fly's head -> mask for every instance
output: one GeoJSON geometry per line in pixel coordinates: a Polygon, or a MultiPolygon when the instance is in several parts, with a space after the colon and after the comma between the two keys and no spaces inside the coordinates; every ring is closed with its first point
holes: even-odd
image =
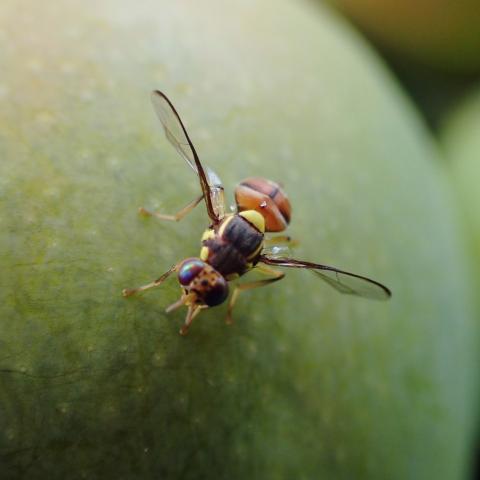
{"type": "Polygon", "coordinates": [[[182,262],[178,270],[178,279],[183,291],[182,300],[182,304],[189,306],[197,306],[210,307],[218,305],[224,302],[228,296],[229,290],[228,284],[225,278],[216,270],[210,265],[198,258],[188,258],[182,262]]]}

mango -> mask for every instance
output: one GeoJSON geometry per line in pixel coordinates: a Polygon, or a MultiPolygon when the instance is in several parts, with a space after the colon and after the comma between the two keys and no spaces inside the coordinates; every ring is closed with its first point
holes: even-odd
{"type": "Polygon", "coordinates": [[[0,80],[0,469],[2,478],[110,478],[349,479],[460,478],[468,469],[477,367],[474,354],[474,320],[466,256],[455,203],[431,139],[413,109],[371,50],[333,14],[312,4],[284,0],[204,2],[60,0],[52,3],[5,0],[0,5],[2,73],[0,80]],[[158,289],[125,300],[120,291],[154,280],[179,260],[199,254],[200,237],[209,223],[203,204],[177,225],[137,215],[140,206],[172,214],[199,194],[198,180],[166,140],[148,99],[152,88],[166,92],[180,113],[202,160],[222,177],[230,206],[235,183],[248,176],[263,176],[281,183],[290,197],[293,215],[289,234],[300,241],[295,257],[333,265],[378,279],[392,288],[393,298],[388,303],[343,296],[307,271],[293,270],[278,284],[240,294],[232,327],[225,324],[226,304],[201,313],[185,338],[178,334],[186,312],[165,313],[165,308],[179,298],[181,291],[174,277],[158,289]]]}

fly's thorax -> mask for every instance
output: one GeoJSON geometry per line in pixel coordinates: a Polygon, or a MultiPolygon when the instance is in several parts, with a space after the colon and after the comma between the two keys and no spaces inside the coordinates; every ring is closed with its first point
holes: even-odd
{"type": "Polygon", "coordinates": [[[252,210],[226,216],[217,226],[207,229],[202,236],[202,244],[200,258],[211,265],[229,280],[245,273],[255,265],[263,248],[265,222],[263,217],[258,212],[252,210]]]}
{"type": "Polygon", "coordinates": [[[178,272],[178,279],[184,291],[184,293],[188,298],[187,304],[192,304],[214,306],[223,303],[228,296],[229,290],[227,280],[217,270],[207,263],[198,258],[188,258],[180,266],[178,272]]]}

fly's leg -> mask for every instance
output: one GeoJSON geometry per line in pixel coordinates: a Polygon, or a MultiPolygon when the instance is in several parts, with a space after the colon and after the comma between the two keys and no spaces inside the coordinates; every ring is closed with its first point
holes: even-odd
{"type": "Polygon", "coordinates": [[[298,246],[299,242],[298,240],[293,240],[290,236],[286,235],[281,235],[279,236],[272,237],[268,238],[265,238],[264,242],[267,246],[284,245],[291,247],[295,247],[298,246]]]}
{"type": "Polygon", "coordinates": [[[122,294],[125,298],[133,295],[139,292],[147,290],[151,288],[156,287],[162,284],[171,274],[177,270],[180,264],[180,263],[173,266],[156,280],[148,284],[136,288],[130,289],[126,289],[128,288],[122,290],[122,294]]]}
{"type": "Polygon", "coordinates": [[[163,214],[156,212],[152,212],[142,207],[139,208],[139,213],[144,216],[153,216],[162,220],[174,221],[178,222],[182,219],[190,212],[201,202],[203,198],[203,193],[201,196],[195,199],[190,202],[178,212],[173,215],[163,214]]]}
{"type": "Polygon", "coordinates": [[[189,306],[187,314],[184,325],[180,329],[179,333],[183,336],[187,335],[189,328],[191,324],[195,318],[200,312],[202,309],[209,308],[206,306],[189,306]]]}
{"type": "Polygon", "coordinates": [[[267,266],[262,265],[258,265],[254,268],[267,275],[272,275],[272,277],[267,279],[251,282],[239,285],[236,286],[231,297],[228,305],[226,321],[227,324],[232,324],[233,322],[232,312],[237,299],[241,291],[253,289],[261,287],[273,283],[282,279],[285,275],[284,273],[273,269],[267,266]]]}

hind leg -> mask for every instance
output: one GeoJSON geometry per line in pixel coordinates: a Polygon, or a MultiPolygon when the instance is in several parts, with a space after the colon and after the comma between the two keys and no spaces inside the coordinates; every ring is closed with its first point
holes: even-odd
{"type": "Polygon", "coordinates": [[[272,277],[267,279],[254,281],[236,286],[231,297],[228,305],[226,321],[227,324],[233,324],[233,319],[232,312],[239,295],[243,291],[258,288],[278,281],[282,279],[285,275],[284,273],[273,269],[267,266],[261,265],[257,265],[256,269],[267,275],[272,275],[272,277]]]}
{"type": "Polygon", "coordinates": [[[139,208],[139,213],[144,216],[153,216],[162,220],[175,221],[179,221],[182,219],[190,212],[201,202],[203,198],[203,193],[201,196],[193,200],[180,210],[180,211],[173,215],[163,214],[156,212],[152,212],[142,207],[139,208]]]}
{"type": "Polygon", "coordinates": [[[291,238],[290,236],[286,235],[279,235],[281,236],[277,236],[266,238],[265,237],[265,242],[266,246],[287,245],[285,246],[294,247],[298,246],[299,242],[299,241],[291,238]]]}

